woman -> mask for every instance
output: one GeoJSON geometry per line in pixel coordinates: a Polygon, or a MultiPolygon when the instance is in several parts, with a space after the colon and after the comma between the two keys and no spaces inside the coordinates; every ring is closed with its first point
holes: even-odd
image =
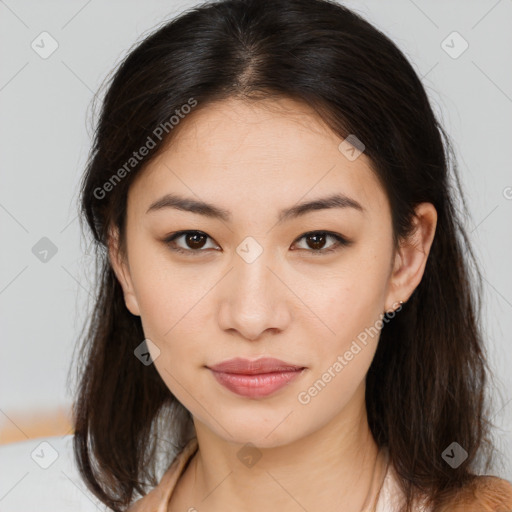
{"type": "Polygon", "coordinates": [[[300,510],[397,511],[512,510],[512,487],[502,478],[478,475],[490,468],[491,452],[485,398],[487,368],[478,317],[478,273],[455,203],[457,177],[447,137],[434,115],[420,80],[397,46],[369,23],[337,3],[321,0],[227,0],[195,8],[157,30],[130,53],[114,76],[106,94],[82,191],[82,211],[98,245],[98,298],[83,345],[83,368],[75,406],[75,452],[85,483],[114,511],[300,510]]]}

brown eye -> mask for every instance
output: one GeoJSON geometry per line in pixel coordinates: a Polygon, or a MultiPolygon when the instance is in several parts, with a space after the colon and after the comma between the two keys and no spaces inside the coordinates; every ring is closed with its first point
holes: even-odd
{"type": "Polygon", "coordinates": [[[205,233],[198,231],[182,231],[174,234],[167,238],[164,242],[171,247],[171,249],[177,252],[190,254],[194,255],[206,251],[204,247],[207,241],[210,237],[205,233]],[[183,241],[181,246],[177,244],[177,239],[182,239],[183,241]]]}
{"type": "Polygon", "coordinates": [[[183,235],[184,237],[185,243],[192,249],[201,249],[204,245],[206,241],[206,235],[200,233],[196,233],[194,232],[192,233],[183,235]]]}
{"type": "Polygon", "coordinates": [[[343,246],[348,246],[352,243],[340,235],[334,233],[319,231],[304,233],[298,240],[304,239],[307,247],[299,248],[305,250],[315,255],[319,255],[331,252],[336,250],[343,246]],[[324,247],[329,239],[333,239],[336,241],[326,248],[324,247]]]}
{"type": "Polygon", "coordinates": [[[327,236],[323,233],[319,233],[321,234],[315,234],[307,235],[305,238],[309,247],[315,250],[321,250],[325,244],[327,239],[327,236]]]}

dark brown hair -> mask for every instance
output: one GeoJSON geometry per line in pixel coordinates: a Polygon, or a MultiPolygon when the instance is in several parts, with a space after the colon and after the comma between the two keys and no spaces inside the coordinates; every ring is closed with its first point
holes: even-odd
{"type": "Polygon", "coordinates": [[[144,366],[133,354],[144,338],[140,318],[127,311],[122,290],[109,263],[107,244],[109,229],[117,225],[124,245],[127,191],[135,178],[173,138],[171,115],[180,116],[179,127],[187,122],[183,107],[195,101],[199,110],[215,101],[233,97],[249,101],[287,96],[312,106],[334,133],[344,138],[353,133],[365,144],[365,152],[390,201],[395,245],[411,233],[414,207],[421,202],[432,202],[438,213],[437,229],[422,280],[399,314],[383,326],[376,354],[367,376],[366,403],[370,428],[379,446],[387,446],[410,510],[413,497],[424,493],[433,505],[440,505],[444,497],[470,484],[479,469],[489,469],[492,453],[486,411],[487,370],[479,324],[481,276],[461,220],[466,211],[451,142],[434,114],[423,86],[412,66],[391,40],[357,14],[329,0],[225,0],[194,7],[149,35],[129,53],[110,81],[95,132],[94,142],[81,188],[81,212],[92,233],[97,253],[97,297],[80,350],[79,380],[74,410],[74,449],[81,475],[94,494],[115,511],[121,511],[157,482],[156,455],[163,450],[156,445],[164,435],[159,419],[174,428],[174,444],[167,453],[181,449],[190,436],[191,416],[168,389],[153,365],[144,366]],[[452,469],[441,455],[454,440],[468,452],[467,461],[452,469]],[[132,153],[148,143],[149,136],[155,144],[146,157],[134,163],[132,153]]]}

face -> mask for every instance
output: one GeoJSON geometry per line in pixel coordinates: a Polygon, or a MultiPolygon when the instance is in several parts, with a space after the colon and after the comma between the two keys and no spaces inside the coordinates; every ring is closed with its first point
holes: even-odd
{"type": "Polygon", "coordinates": [[[364,379],[376,350],[383,311],[397,308],[399,299],[405,301],[421,278],[423,259],[406,258],[395,253],[392,243],[391,215],[388,201],[363,152],[355,161],[338,148],[342,139],[330,132],[307,106],[285,99],[250,104],[230,99],[191,113],[165,151],[138,176],[129,190],[126,231],[127,260],[120,260],[114,249],[110,257],[123,288],[128,309],[140,317],[158,371],[168,388],[202,425],[226,440],[269,447],[290,442],[310,434],[341,417],[354,399],[363,400],[364,379]],[[220,384],[209,367],[236,357],[252,360],[269,356],[302,368],[286,385],[265,396],[244,396],[220,384]],[[213,205],[224,217],[209,215],[206,208],[192,212],[159,201],[168,194],[213,205]],[[329,207],[282,212],[306,203],[338,195],[329,207]]]}

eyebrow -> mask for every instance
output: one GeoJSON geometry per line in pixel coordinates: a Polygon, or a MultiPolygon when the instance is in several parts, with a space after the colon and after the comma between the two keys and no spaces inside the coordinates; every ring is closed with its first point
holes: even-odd
{"type": "MultiPolygon", "coordinates": [[[[150,205],[146,212],[147,213],[161,210],[165,208],[172,208],[193,213],[199,214],[204,216],[229,222],[231,219],[231,212],[215,205],[190,198],[183,197],[175,194],[167,194],[150,205]]],[[[351,208],[364,213],[365,211],[362,205],[355,200],[343,194],[335,194],[329,196],[298,204],[280,211],[278,217],[279,222],[299,217],[313,211],[337,208],[351,208]]]]}

